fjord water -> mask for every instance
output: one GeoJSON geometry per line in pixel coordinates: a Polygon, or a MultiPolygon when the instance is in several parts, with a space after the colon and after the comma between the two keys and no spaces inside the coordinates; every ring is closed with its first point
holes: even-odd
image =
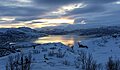
{"type": "Polygon", "coordinates": [[[33,42],[36,43],[41,43],[39,44],[48,43],[53,43],[60,42],[66,45],[69,45],[70,46],[76,43],[77,42],[81,41],[82,40],[89,39],[89,37],[85,36],[71,35],[48,35],[50,36],[40,37],[33,42]]]}

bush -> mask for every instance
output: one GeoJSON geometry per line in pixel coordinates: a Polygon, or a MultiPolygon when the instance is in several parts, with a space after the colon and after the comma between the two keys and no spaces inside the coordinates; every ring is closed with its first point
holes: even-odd
{"type": "Polygon", "coordinates": [[[42,47],[42,52],[47,52],[47,48],[42,47]]]}
{"type": "Polygon", "coordinates": [[[63,58],[64,57],[66,52],[62,52],[61,49],[58,49],[58,53],[57,51],[56,56],[58,58],[63,58]]]}
{"type": "Polygon", "coordinates": [[[82,65],[84,66],[83,70],[100,70],[100,64],[97,64],[97,63],[93,58],[91,54],[90,53],[85,61],[85,64],[82,65]]]}
{"type": "Polygon", "coordinates": [[[2,57],[10,54],[11,52],[8,50],[4,49],[0,49],[0,57],[2,57]]]}
{"type": "Polygon", "coordinates": [[[109,59],[106,65],[106,70],[120,70],[120,60],[115,60],[111,57],[109,57],[109,59]]]}
{"type": "Polygon", "coordinates": [[[55,52],[53,50],[48,52],[48,56],[55,56],[55,52]]]}
{"type": "Polygon", "coordinates": [[[63,60],[62,64],[69,66],[70,64],[70,62],[69,61],[65,59],[66,60],[63,60]]]}
{"type": "Polygon", "coordinates": [[[19,54],[15,56],[9,56],[8,61],[6,65],[6,70],[30,70],[31,62],[31,57],[32,59],[31,55],[32,54],[30,54],[26,56],[23,55],[23,54],[19,54]]]}
{"type": "Polygon", "coordinates": [[[32,54],[39,54],[40,52],[40,50],[32,50],[32,54]]]}
{"type": "Polygon", "coordinates": [[[76,68],[79,68],[83,70],[100,70],[101,69],[100,64],[96,64],[98,63],[93,59],[92,54],[87,55],[84,51],[80,51],[79,54],[80,55],[76,58],[75,63],[76,68]]]}

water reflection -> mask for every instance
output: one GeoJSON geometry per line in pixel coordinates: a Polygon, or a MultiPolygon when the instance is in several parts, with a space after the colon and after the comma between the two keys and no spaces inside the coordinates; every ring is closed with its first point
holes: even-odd
{"type": "Polygon", "coordinates": [[[79,41],[87,39],[88,38],[84,36],[70,35],[49,35],[51,36],[41,37],[34,41],[36,43],[43,43],[41,44],[45,43],[49,43],[60,42],[66,45],[72,46],[74,44],[79,41]]]}

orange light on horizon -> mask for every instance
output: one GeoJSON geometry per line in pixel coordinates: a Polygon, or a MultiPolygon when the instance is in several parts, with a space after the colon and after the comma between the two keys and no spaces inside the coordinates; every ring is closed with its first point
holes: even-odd
{"type": "Polygon", "coordinates": [[[74,19],[72,19],[65,17],[61,17],[63,18],[48,18],[38,19],[30,21],[28,21],[17,23],[13,24],[15,23],[11,24],[0,24],[0,28],[14,28],[23,27],[26,26],[24,27],[37,28],[45,27],[52,26],[58,26],[62,24],[60,23],[73,24],[74,23],[74,19]],[[38,23],[33,23],[36,22],[38,23]],[[40,23],[39,24],[39,22],[40,22],[40,23]],[[42,22],[42,23],[41,24],[41,22],[42,22]]]}

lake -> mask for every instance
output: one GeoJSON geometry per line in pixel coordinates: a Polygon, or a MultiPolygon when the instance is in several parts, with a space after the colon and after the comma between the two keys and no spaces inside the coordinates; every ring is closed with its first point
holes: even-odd
{"type": "Polygon", "coordinates": [[[43,44],[44,43],[51,43],[60,42],[66,45],[71,46],[77,42],[80,42],[78,41],[89,39],[89,37],[85,36],[71,35],[48,35],[50,36],[40,37],[33,42],[35,43],[39,43],[43,44]]]}

